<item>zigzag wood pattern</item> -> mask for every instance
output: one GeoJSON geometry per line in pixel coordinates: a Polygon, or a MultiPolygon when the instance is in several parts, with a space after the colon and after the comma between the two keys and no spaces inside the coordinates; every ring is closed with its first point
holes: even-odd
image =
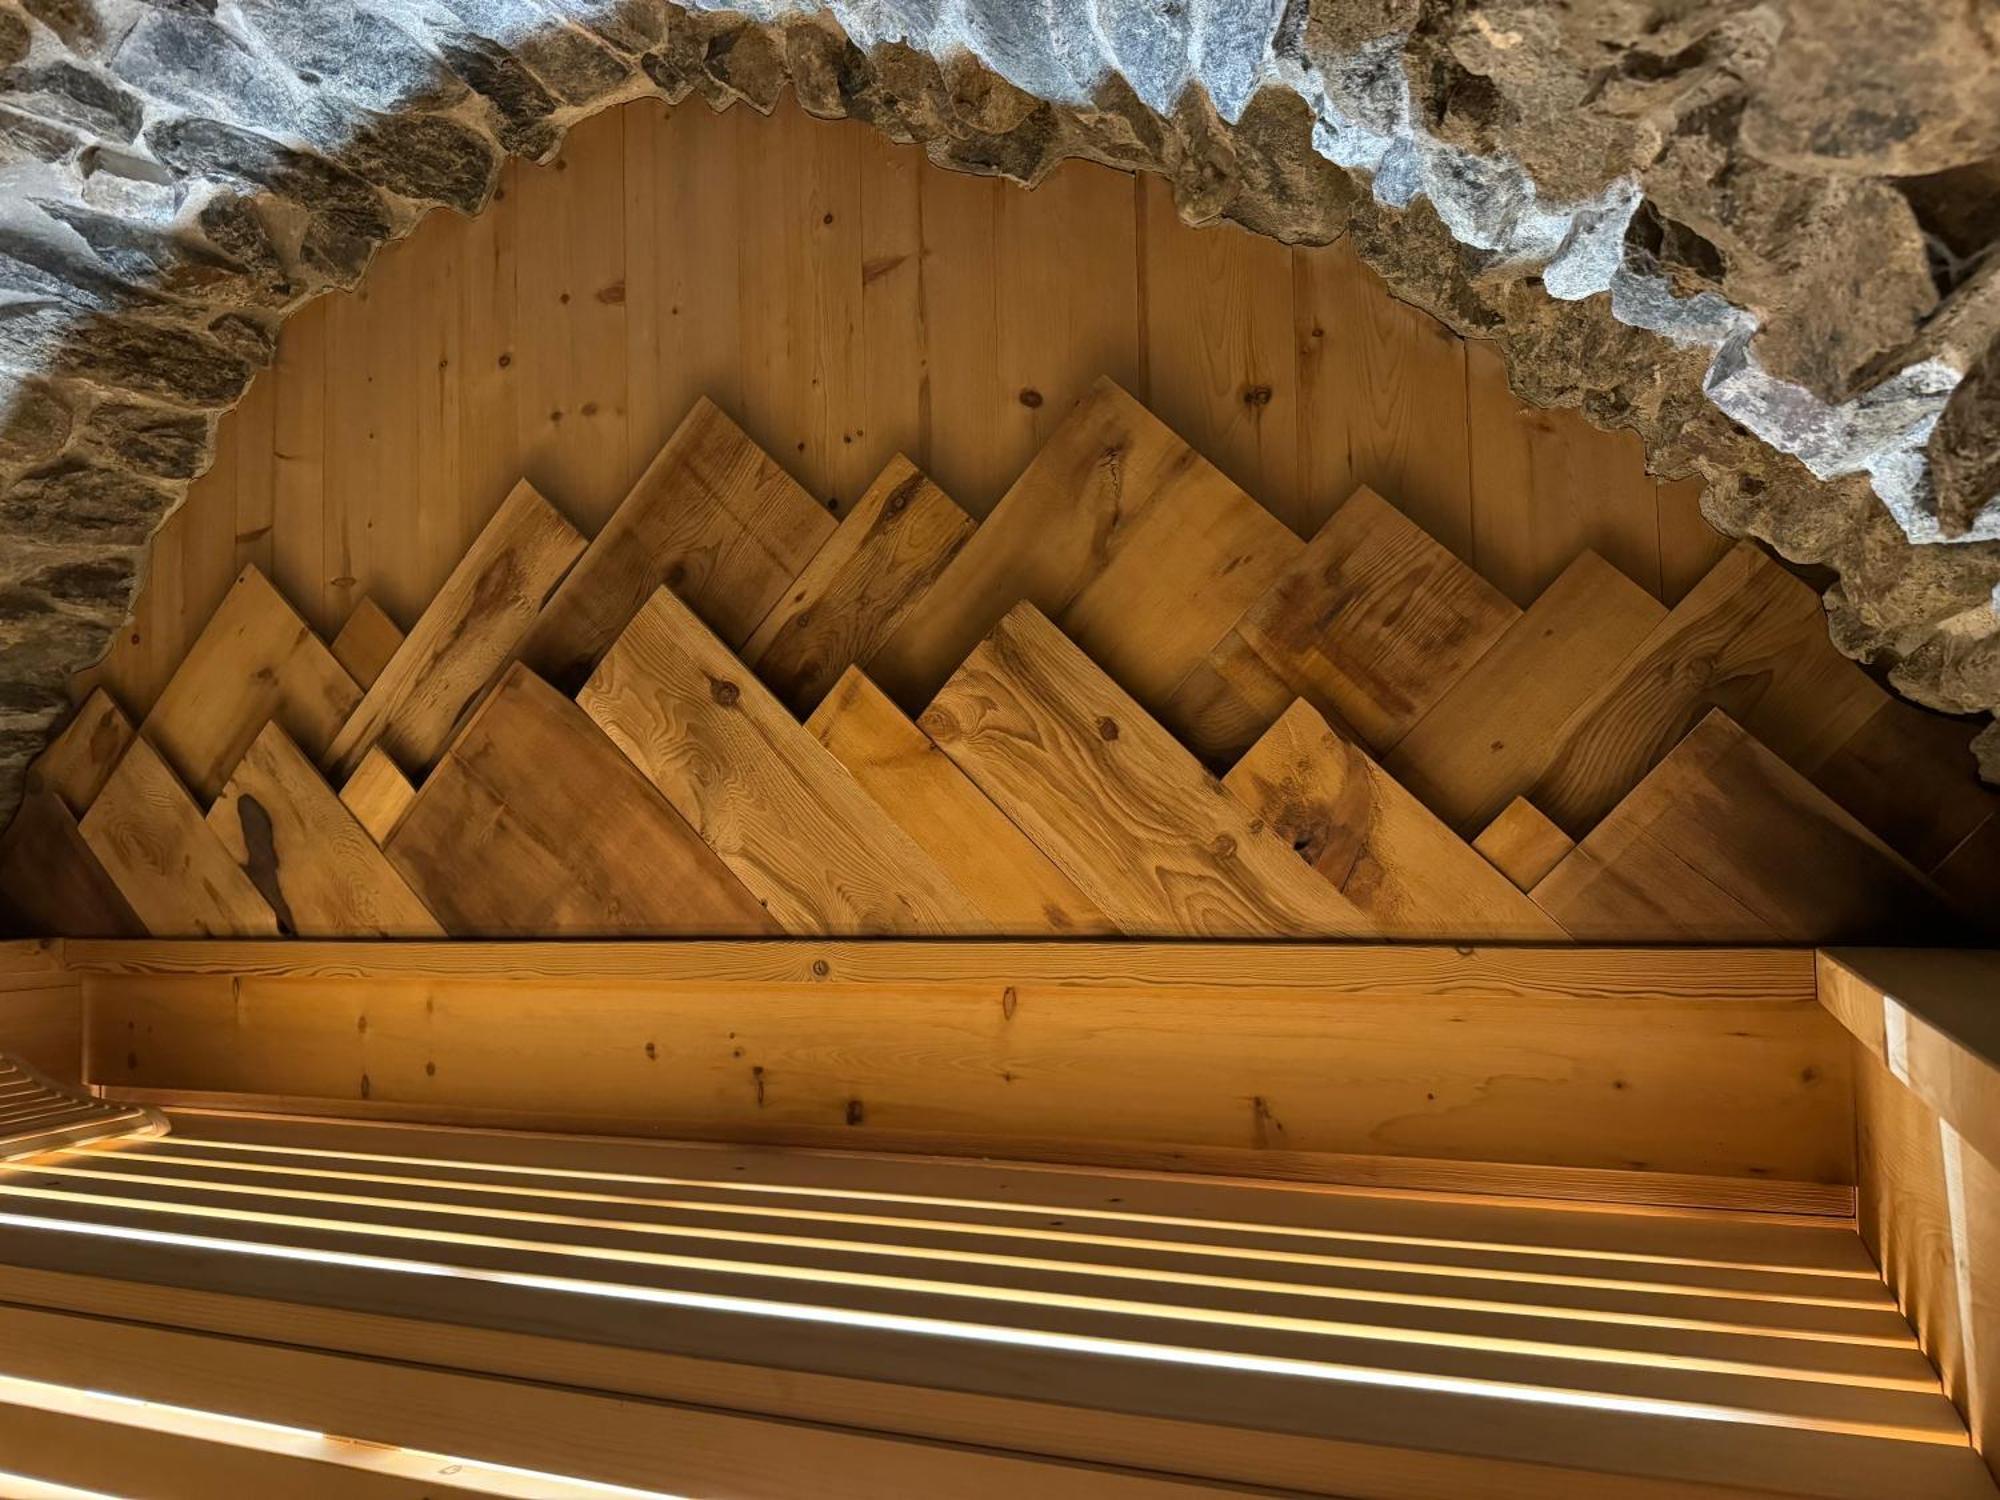
{"type": "Polygon", "coordinates": [[[95,694],[30,772],[35,794],[0,846],[0,895],[43,931],[160,933],[432,930],[486,936],[872,931],[1313,935],[1804,941],[1934,927],[1940,892],[1874,834],[1917,852],[1964,908],[1991,907],[2000,867],[1993,797],[1963,776],[1941,792],[1895,773],[1903,758],[1948,771],[1963,726],[1907,711],[1828,649],[1803,586],[1745,546],[1670,612],[1587,553],[1524,613],[1372,492],[1358,492],[1302,544],[1108,381],[1079,403],[989,520],[976,530],[917,470],[898,461],[838,526],[711,404],[701,402],[589,545],[532,489],[517,489],[408,635],[365,605],[326,647],[255,570],[245,570],[138,731],[106,694],[95,694]],[[528,669],[540,659],[585,687],[581,708],[528,669]],[[1147,702],[1230,782],[1216,782],[1146,710],[1147,702]],[[302,765],[352,762],[338,795],[302,765]],[[253,849],[246,793],[269,819],[253,849]],[[1828,798],[1845,788],[1873,834],[1828,798]],[[910,719],[858,667],[901,694],[910,719]]]}

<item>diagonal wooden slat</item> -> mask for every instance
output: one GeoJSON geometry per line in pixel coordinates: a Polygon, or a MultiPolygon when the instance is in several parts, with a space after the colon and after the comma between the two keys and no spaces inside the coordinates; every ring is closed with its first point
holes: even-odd
{"type": "Polygon", "coordinates": [[[522,480],[501,505],[335,737],[322,762],[334,780],[345,782],[378,742],[400,765],[424,771],[441,755],[461,717],[508,659],[540,614],[545,602],[585,547],[584,538],[533,486],[522,480]]]}
{"type": "Polygon", "coordinates": [[[135,732],[130,720],[102,687],[93,690],[82,706],[26,771],[27,793],[48,792],[60,798],[73,816],[80,818],[86,812],[130,744],[135,732]]]}
{"type": "Polygon", "coordinates": [[[106,1101],[46,1078],[19,1058],[0,1053],[0,1161],[16,1160],[117,1138],[165,1135],[167,1122],[158,1111],[135,1104],[106,1101]]]}
{"type": "Polygon", "coordinates": [[[975,523],[914,465],[899,455],[890,463],[751,636],[740,654],[775,695],[801,716],[810,713],[849,666],[867,661],[917,604],[973,533],[975,523]]]}
{"type": "Polygon", "coordinates": [[[639,612],[578,696],[579,704],[728,865],[786,931],[799,934],[907,933],[962,934],[991,931],[983,914],[918,844],[884,813],[832,756],[670,591],[663,589],[639,612]]]}
{"type": "Polygon", "coordinates": [[[340,801],[379,845],[386,844],[417,795],[417,789],[388,755],[378,746],[370,749],[339,792],[340,801]]]}
{"type": "Polygon", "coordinates": [[[376,842],[276,724],[270,724],[253,742],[207,815],[208,825],[274,910],[286,930],[298,936],[443,937],[442,927],[383,855],[376,842]]]}
{"type": "Polygon", "coordinates": [[[1114,930],[1103,914],[859,668],[850,667],[805,724],[898,826],[914,839],[1003,935],[1103,935],[1114,930]]]}
{"type": "Polygon", "coordinates": [[[1574,848],[1573,840],[1524,798],[1516,797],[1479,833],[1472,846],[1523,891],[1529,891],[1574,848]]]}
{"type": "Polygon", "coordinates": [[[82,837],[151,936],[246,937],[279,935],[280,926],[270,906],[203,820],[201,809],[144,736],[135,740],[81,822],[82,837]]]}
{"type": "Polygon", "coordinates": [[[425,904],[454,936],[746,935],[776,933],[777,924],[732,873],[583,711],[518,663],[506,672],[433,770],[384,851],[425,904]]]}
{"type": "Polygon", "coordinates": [[[1367,917],[1306,866],[1032,604],[1012,609],[945,685],[920,721],[924,730],[1092,901],[1121,932],[1132,935],[1247,936],[1361,935],[1376,931],[1367,917]]]}
{"type": "Polygon", "coordinates": [[[1665,941],[1722,934],[1811,943],[1848,933],[1860,940],[1914,941],[1942,934],[1942,901],[1923,876],[1719,710],[1713,710],[1534,890],[1535,898],[1580,939],[1665,941]]]}
{"type": "Polygon", "coordinates": [[[1296,537],[1113,382],[1101,379],[1058,428],[993,512],[880,652],[867,663],[871,674],[906,710],[917,711],[1012,605],[1025,600],[1062,625],[1102,669],[1143,704],[1155,707],[1303,548],[1296,537]]]}
{"type": "Polygon", "coordinates": [[[37,934],[140,937],[147,931],[82,836],[76,820],[62,798],[49,791],[30,791],[0,841],[0,900],[13,924],[37,934]]]}
{"type": "Polygon", "coordinates": [[[658,587],[668,584],[733,648],[740,647],[836,528],[834,519],[711,402],[699,401],[554,593],[520,648],[520,659],[548,681],[570,691],[581,685],[630,620],[658,587]]]}
{"type": "Polygon", "coordinates": [[[1163,721],[1207,759],[1232,762],[1297,696],[1379,756],[1391,750],[1521,615],[1516,607],[1386,501],[1365,488],[1355,492],[1326,523],[1292,565],[1256,600],[1200,666],[1182,675],[1162,713],[1163,721]],[[1257,696],[1244,700],[1237,687],[1247,679],[1257,696]],[[1284,687],[1282,703],[1272,688],[1273,680],[1284,687]]]}
{"type": "Polygon", "coordinates": [[[1452,938],[1560,941],[1563,930],[1482,856],[1449,829],[1362,750],[1335,731],[1302,699],[1290,708],[1224,778],[1224,785],[1371,920],[1377,932],[1392,938],[1452,938]]]}
{"type": "Polygon", "coordinates": [[[321,756],[360,701],[361,691],[308,626],[256,568],[246,566],[143,722],[142,733],[204,806],[214,798],[250,742],[272,718],[311,756],[321,756]]]}
{"type": "Polygon", "coordinates": [[[372,687],[404,641],[404,633],[371,598],[364,596],[355,606],[328,646],[334,658],[364,691],[372,687]]]}

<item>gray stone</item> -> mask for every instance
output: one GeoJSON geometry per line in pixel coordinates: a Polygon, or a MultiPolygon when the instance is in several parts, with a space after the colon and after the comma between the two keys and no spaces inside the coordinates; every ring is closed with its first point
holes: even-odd
{"type": "Polygon", "coordinates": [[[91,543],[113,548],[143,545],[175,503],[175,493],[121,470],[76,460],[68,460],[17,480],[0,500],[0,524],[52,543],[91,543]]]}
{"type": "Polygon", "coordinates": [[[455,72],[492,105],[496,118],[496,135],[508,152],[535,160],[542,160],[555,149],[560,134],[550,121],[557,108],[555,99],[525,65],[499,45],[468,34],[452,32],[439,38],[440,51],[455,72]]]}
{"type": "Polygon", "coordinates": [[[497,183],[502,154],[488,137],[447,117],[431,115],[373,117],[349,137],[342,157],[346,165],[383,189],[416,202],[446,205],[468,214],[480,211],[497,183]]]}
{"type": "Polygon", "coordinates": [[[136,474],[171,480],[190,480],[203,470],[209,457],[214,423],[211,416],[154,404],[113,399],[100,404],[89,413],[84,443],[93,460],[101,466],[121,468],[136,474]]]}
{"type": "Polygon", "coordinates": [[[42,381],[0,380],[0,465],[10,469],[28,468],[53,458],[67,444],[74,423],[70,406],[61,393],[42,381]]]}
{"type": "Polygon", "coordinates": [[[15,67],[0,73],[0,91],[14,110],[69,126],[90,134],[120,141],[133,141],[145,117],[142,99],[98,71],[65,60],[38,66],[15,67]]]}
{"type": "Polygon", "coordinates": [[[1939,523],[1949,535],[1966,535],[2000,507],[2000,335],[1996,335],[1972,370],[1954,390],[1927,444],[1939,523]]]}
{"type": "Polygon", "coordinates": [[[240,397],[249,380],[250,368],[221,346],[190,330],[131,318],[87,317],[48,303],[0,304],[0,366],[80,377],[113,388],[210,409],[226,408],[240,397]]]}

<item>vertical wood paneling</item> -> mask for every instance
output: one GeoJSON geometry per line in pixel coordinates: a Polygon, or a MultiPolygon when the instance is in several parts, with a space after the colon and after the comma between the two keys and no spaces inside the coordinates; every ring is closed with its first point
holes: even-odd
{"type": "Polygon", "coordinates": [[[142,716],[244,563],[263,567],[314,628],[329,637],[364,594],[407,628],[517,480],[530,478],[588,535],[596,530],[700,395],[713,399],[820,501],[850,506],[894,454],[907,454],[975,517],[987,514],[1076,401],[1102,375],[1117,380],[1294,530],[1308,536],[1360,484],[1370,485],[1522,602],[1589,544],[1650,590],[1678,598],[1723,548],[1697,515],[1694,484],[1655,485],[1630,436],[1597,434],[1575,412],[1520,412],[1492,354],[1391,296],[1348,246],[1284,247],[1229,226],[1183,226],[1164,188],[1091,163],[1067,162],[1031,193],[999,180],[946,172],[860,123],[813,121],[788,100],[769,116],[644,101],[580,124],[548,166],[509,166],[492,210],[474,220],[439,212],[380,255],[361,289],[312,303],[285,327],[276,364],[224,424],[218,462],[160,534],[134,623],[80,690],[100,681],[142,716]]]}

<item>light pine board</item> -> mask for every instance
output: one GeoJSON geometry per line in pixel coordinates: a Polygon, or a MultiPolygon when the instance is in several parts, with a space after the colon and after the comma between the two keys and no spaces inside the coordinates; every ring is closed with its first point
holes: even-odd
{"type": "Polygon", "coordinates": [[[739,935],[776,932],[777,925],[720,860],[578,707],[517,663],[469,720],[391,836],[385,852],[453,937],[545,934],[579,936],[694,934],[739,935]]]}
{"type": "Polygon", "coordinates": [[[579,695],[579,704],[713,849],[786,931],[796,934],[965,934],[991,930],[983,915],[932,858],[877,805],[843,767],[670,591],[662,589],[640,610],[579,695]]]}
{"type": "Polygon", "coordinates": [[[745,644],[741,657],[794,713],[809,714],[849,666],[868,661],[921,599],[973,532],[974,522],[908,460],[898,456],[880,475],[745,644]]]}
{"type": "Polygon", "coordinates": [[[58,797],[75,817],[82,817],[131,743],[135,731],[129,719],[103,688],[93,691],[69,722],[63,727],[26,772],[26,792],[31,795],[42,791],[58,797]]]}
{"type": "Polygon", "coordinates": [[[209,826],[278,916],[284,930],[301,937],[444,937],[444,930],[385,857],[373,836],[344,805],[312,764],[273,723],[252,742],[206,817],[209,826]]]}
{"type": "Polygon", "coordinates": [[[514,489],[373,682],[329,748],[323,764],[337,782],[352,776],[370,749],[379,744],[401,765],[420,772],[434,764],[463,714],[508,659],[537,618],[546,600],[585,547],[585,539],[525,480],[514,489]]]}
{"type": "Polygon", "coordinates": [[[1585,552],[1525,611],[1384,757],[1383,766],[1444,821],[1468,836],[1495,819],[1510,800],[1530,786],[1548,763],[1558,731],[1666,614],[1665,606],[1593,552],[1585,552]]]}
{"type": "Polygon", "coordinates": [[[337,661],[364,691],[372,687],[403,642],[404,633],[372,599],[364,596],[354,607],[328,646],[337,661]]]}
{"type": "Polygon", "coordinates": [[[256,568],[244,569],[142,723],[143,736],[205,806],[218,794],[236,762],[267,721],[276,720],[309,755],[321,756],[360,701],[360,690],[302,618],[256,568]]]}
{"type": "Polygon", "coordinates": [[[918,710],[1000,618],[1017,603],[1028,602],[1061,625],[1113,679],[1144,704],[1157,705],[1302,549],[1296,537],[1115,383],[1100,381],[1067,417],[992,514],[868,666],[872,677],[908,710],[918,710]]]}
{"type": "Polygon", "coordinates": [[[674,588],[731,647],[740,646],[835,529],[836,523],[710,400],[700,399],[551,597],[521,646],[521,660],[561,688],[579,686],[639,608],[662,584],[674,588]]]}
{"type": "Polygon", "coordinates": [[[1301,861],[1031,604],[1012,609],[952,677],[920,720],[921,727],[1092,901],[1127,935],[1243,936],[1363,935],[1374,930],[1367,917],[1301,861]]]}
{"type": "Polygon", "coordinates": [[[143,736],[132,743],[79,826],[83,839],[151,936],[249,937],[277,935],[280,929],[273,911],[204,821],[200,807],[148,741],[143,736]]]}
{"type": "Polygon", "coordinates": [[[14,930],[84,936],[141,936],[146,930],[83,838],[71,808],[54,792],[29,790],[8,828],[0,836],[0,913],[14,930]]]}
{"type": "Polygon", "coordinates": [[[1474,838],[1473,847],[1523,891],[1530,890],[1572,851],[1574,843],[1565,833],[1523,797],[1516,797],[1474,838]]]}
{"type": "Polygon", "coordinates": [[[807,720],[806,726],[861,785],[881,809],[915,840],[1002,935],[1100,935],[1114,930],[1102,913],[859,668],[849,668],[807,720]]]}
{"type": "Polygon", "coordinates": [[[1310,705],[1298,700],[1223,778],[1225,787],[1369,918],[1382,937],[1562,941],[1563,930],[1498,870],[1413,797],[1359,747],[1333,730],[1310,705]]]}
{"type": "Polygon", "coordinates": [[[370,749],[339,791],[340,801],[378,844],[386,844],[416,796],[416,788],[390,757],[379,746],[370,749]]]}

